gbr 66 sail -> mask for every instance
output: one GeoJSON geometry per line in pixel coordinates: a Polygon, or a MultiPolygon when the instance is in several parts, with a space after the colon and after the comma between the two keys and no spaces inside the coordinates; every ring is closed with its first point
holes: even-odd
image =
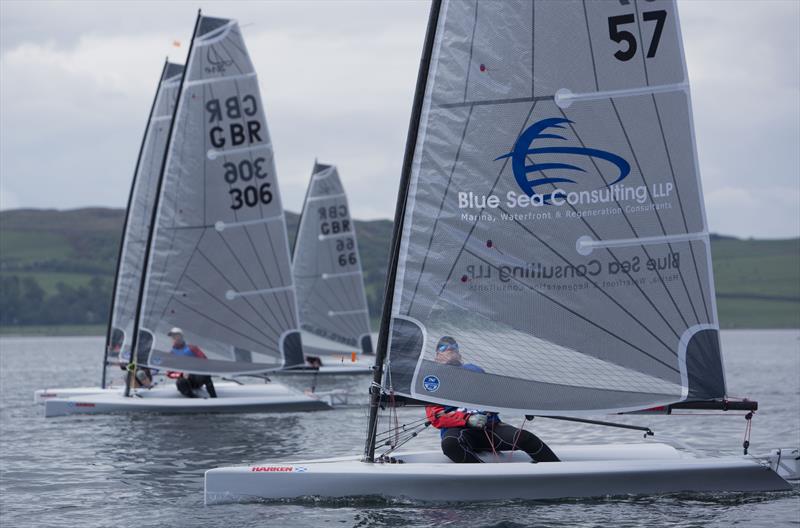
{"type": "Polygon", "coordinates": [[[625,411],[684,401],[723,398],[725,393],[707,228],[695,151],[690,96],[676,6],[672,0],[547,1],[444,1],[438,9],[418,100],[418,127],[410,134],[411,156],[401,189],[397,248],[390,272],[391,319],[385,385],[398,394],[449,405],[546,414],[625,411]],[[476,369],[437,361],[436,347],[443,341],[457,343],[462,360],[476,369]]]}
{"type": "Polygon", "coordinates": [[[162,175],[140,312],[137,352],[139,363],[150,367],[208,374],[241,374],[261,372],[303,362],[285,222],[270,140],[256,76],[237,23],[232,20],[199,16],[188,60],[162,175]],[[179,326],[193,355],[173,354],[169,331],[179,326]]]}

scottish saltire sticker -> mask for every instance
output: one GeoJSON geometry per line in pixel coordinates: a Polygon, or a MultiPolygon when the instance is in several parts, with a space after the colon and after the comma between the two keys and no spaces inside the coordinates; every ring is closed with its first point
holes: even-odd
{"type": "Polygon", "coordinates": [[[438,377],[433,375],[428,375],[423,380],[423,385],[426,391],[430,392],[434,392],[438,390],[440,386],[440,381],[438,377]]]}

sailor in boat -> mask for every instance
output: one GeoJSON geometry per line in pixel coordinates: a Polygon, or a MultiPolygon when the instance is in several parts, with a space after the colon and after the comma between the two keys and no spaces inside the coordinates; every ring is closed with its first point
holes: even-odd
{"type": "MultiPolygon", "coordinates": [[[[176,385],[180,393],[185,396],[191,398],[199,397],[194,391],[204,386],[208,394],[212,399],[217,397],[211,377],[207,375],[203,375],[180,373],[175,373],[169,377],[176,377],[176,385]]],[[[179,327],[174,327],[168,332],[168,336],[172,338],[173,342],[171,353],[176,355],[202,358],[207,359],[206,355],[196,345],[188,345],[184,339],[183,331],[179,327]]]]}
{"type": "MultiPolygon", "coordinates": [[[[479,463],[484,461],[478,457],[478,452],[524,450],[531,458],[532,463],[543,462],[559,462],[558,458],[545,443],[529,431],[517,428],[502,422],[498,414],[484,412],[479,410],[458,408],[438,405],[427,405],[426,410],[427,416],[432,425],[440,430],[442,450],[446,456],[456,463],[479,463]]],[[[442,364],[457,366],[477,372],[485,372],[479,366],[469,363],[465,364],[460,353],[458,344],[453,337],[443,336],[437,344],[435,362],[442,364]]]]}

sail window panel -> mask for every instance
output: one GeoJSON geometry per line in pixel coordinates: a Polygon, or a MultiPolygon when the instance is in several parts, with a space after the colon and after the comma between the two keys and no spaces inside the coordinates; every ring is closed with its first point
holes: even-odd
{"type": "MultiPolygon", "coordinates": [[[[591,36],[591,49],[593,60],[593,69],[597,78],[597,91],[622,90],[653,86],[680,84],[686,82],[682,50],[677,22],[677,9],[673,0],[663,0],[647,1],[635,0],[630,2],[606,1],[585,1],[587,29],[591,36]],[[633,49],[628,41],[635,42],[635,52],[628,59],[628,52],[633,49]],[[614,27],[614,33],[620,42],[613,40],[610,25],[614,27]],[[662,30],[656,39],[656,30],[660,25],[662,30]],[[663,17],[663,26],[658,20],[663,17]]],[[[570,86],[563,87],[577,92],[570,86]]],[[[578,19],[573,22],[579,26],[578,19]]]]}
{"type": "MultiPolygon", "coordinates": [[[[660,283],[646,284],[655,274],[643,270],[626,273],[615,270],[616,262],[608,256],[567,258],[552,245],[539,240],[519,226],[506,226],[507,232],[501,235],[479,222],[456,263],[445,261],[440,269],[435,260],[429,263],[430,277],[437,277],[452,267],[451,279],[437,289],[420,289],[417,295],[421,300],[428,292],[439,295],[428,300],[434,304],[444,298],[450,306],[460,306],[490,319],[500,321],[517,330],[608,361],[657,376],[666,377],[678,375],[677,342],[682,332],[681,319],[675,307],[660,301],[664,291],[660,283]],[[490,234],[496,236],[490,249],[482,240],[490,234]],[[632,282],[642,283],[644,276],[646,282],[638,288],[631,286],[632,282]]],[[[423,321],[428,321],[425,303],[419,301],[414,304],[411,316],[423,321]]],[[[620,260],[630,263],[635,261],[627,251],[620,254],[620,260]]]]}

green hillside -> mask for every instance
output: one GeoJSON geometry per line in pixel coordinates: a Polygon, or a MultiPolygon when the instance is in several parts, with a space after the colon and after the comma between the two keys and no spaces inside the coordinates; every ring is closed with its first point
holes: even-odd
{"type": "MultiPolygon", "coordinates": [[[[83,331],[97,333],[107,319],[119,240],[125,213],[121,209],[88,208],[66,211],[23,209],[0,212],[0,331],[7,333],[79,333],[83,331]]],[[[778,240],[743,240],[727,237],[711,236],[720,323],[724,328],[800,328],[800,239],[778,240]]],[[[380,314],[392,227],[388,220],[356,222],[370,310],[375,320],[380,314]]],[[[294,236],[299,215],[287,212],[290,240],[294,236]]]]}

